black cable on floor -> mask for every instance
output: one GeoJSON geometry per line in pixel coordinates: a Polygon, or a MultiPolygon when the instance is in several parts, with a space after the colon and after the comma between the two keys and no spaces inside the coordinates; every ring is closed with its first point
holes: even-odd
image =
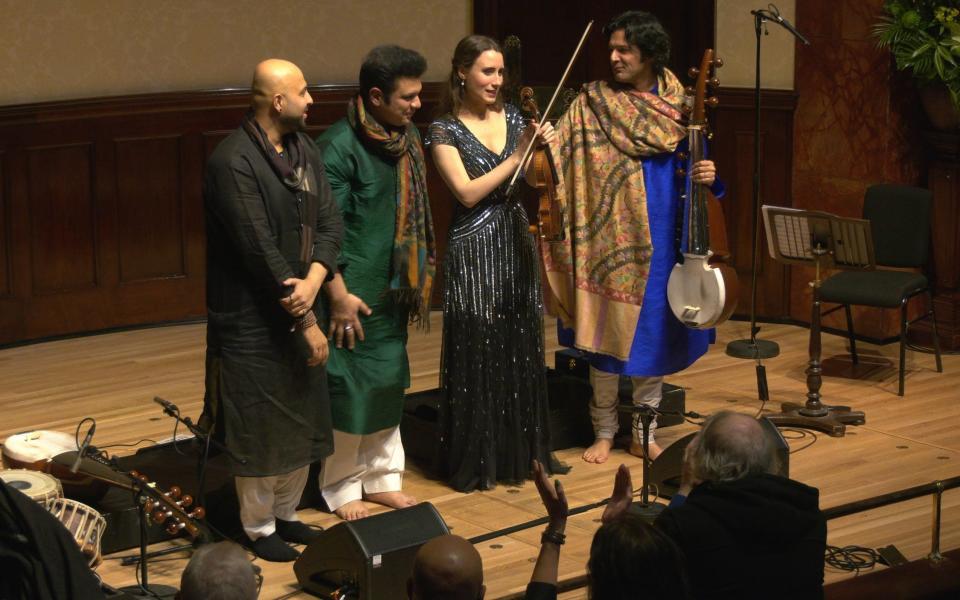
{"type": "Polygon", "coordinates": [[[839,547],[828,545],[825,552],[825,564],[829,566],[843,571],[854,572],[858,573],[862,570],[868,570],[873,568],[880,560],[879,554],[874,549],[851,545],[852,546],[839,547]]]}

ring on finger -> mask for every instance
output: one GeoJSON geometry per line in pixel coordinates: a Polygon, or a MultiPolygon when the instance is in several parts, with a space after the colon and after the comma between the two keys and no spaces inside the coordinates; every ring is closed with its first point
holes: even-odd
{"type": "Polygon", "coordinates": [[[343,329],[345,332],[349,332],[353,331],[353,326],[349,324],[348,324],[344,326],[343,329]]]}

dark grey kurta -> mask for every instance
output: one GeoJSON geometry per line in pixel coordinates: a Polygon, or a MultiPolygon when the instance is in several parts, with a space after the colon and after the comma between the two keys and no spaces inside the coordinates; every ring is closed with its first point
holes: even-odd
{"type": "MultiPolygon", "coordinates": [[[[308,352],[300,332],[290,332],[294,321],[277,301],[290,292],[281,284],[287,278],[304,276],[308,268],[300,259],[302,194],[287,189],[248,134],[241,127],[219,144],[207,163],[204,181],[208,255],[207,284],[208,315],[206,388],[204,416],[231,450],[246,463],[232,462],[235,476],[264,476],[284,474],[329,455],[332,451],[330,408],[324,367],[306,367],[308,352]]],[[[333,272],[342,235],[342,221],[332,197],[318,151],[307,136],[298,134],[316,179],[318,199],[313,258],[333,272]]]]}

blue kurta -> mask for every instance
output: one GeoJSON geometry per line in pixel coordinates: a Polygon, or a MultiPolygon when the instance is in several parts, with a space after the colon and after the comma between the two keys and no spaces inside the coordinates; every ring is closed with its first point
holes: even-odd
{"type": "MultiPolygon", "coordinates": [[[[686,327],[675,317],[669,306],[667,298],[667,283],[677,257],[676,243],[678,210],[683,206],[680,199],[682,181],[676,177],[676,170],[688,166],[678,160],[674,152],[641,159],[647,199],[648,217],[653,253],[639,318],[628,360],[623,361],[609,355],[589,354],[590,364],[601,371],[633,376],[661,376],[681,371],[692,364],[707,351],[708,345],[715,340],[715,330],[697,330],[686,327]]],[[[558,326],[558,336],[560,344],[574,347],[574,331],[558,326]]],[[[718,198],[723,194],[723,186],[717,179],[711,189],[718,198]]],[[[678,148],[678,152],[686,149],[685,141],[678,148]]]]}

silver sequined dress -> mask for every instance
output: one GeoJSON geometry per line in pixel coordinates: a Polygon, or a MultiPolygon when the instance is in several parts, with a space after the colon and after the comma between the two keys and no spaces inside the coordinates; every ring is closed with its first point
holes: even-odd
{"type": "MultiPolygon", "coordinates": [[[[527,213],[517,199],[505,198],[506,183],[472,208],[457,204],[449,233],[448,247],[444,262],[444,318],[440,384],[444,394],[440,410],[441,444],[438,453],[438,470],[455,490],[489,489],[499,482],[517,482],[529,477],[531,460],[536,458],[550,471],[562,470],[549,451],[548,411],[542,323],[543,311],[535,243],[528,229],[527,213]]],[[[489,172],[514,152],[525,124],[517,108],[506,104],[507,142],[500,155],[489,150],[459,120],[447,115],[430,124],[428,143],[456,146],[471,180],[489,172]]]]}

